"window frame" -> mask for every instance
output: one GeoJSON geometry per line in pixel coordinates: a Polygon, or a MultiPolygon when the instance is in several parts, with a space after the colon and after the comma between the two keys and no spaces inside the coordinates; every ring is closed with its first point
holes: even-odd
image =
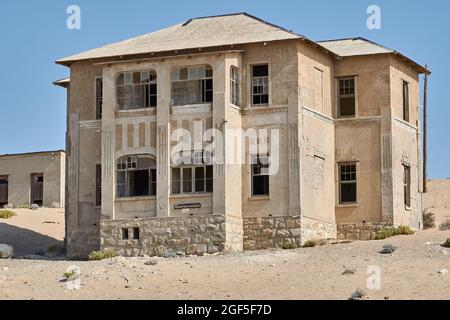
{"type": "Polygon", "coordinates": [[[184,195],[207,194],[213,194],[213,165],[203,164],[201,165],[187,165],[172,167],[171,170],[171,195],[184,195]],[[203,191],[197,191],[197,186],[196,184],[198,179],[196,178],[197,174],[197,169],[203,169],[203,178],[200,180],[203,180],[203,191]],[[173,180],[174,170],[179,170],[179,180],[173,180]],[[190,179],[184,179],[184,172],[190,169],[190,179]],[[187,182],[190,181],[190,191],[185,191],[185,182],[187,182]],[[179,192],[174,192],[174,183],[178,181],[178,186],[179,192]],[[210,190],[208,190],[208,181],[212,182],[210,190]],[[211,176],[212,177],[208,178],[208,170],[211,170],[211,176]]]}
{"type": "Polygon", "coordinates": [[[358,182],[359,178],[358,171],[358,163],[356,162],[340,162],[342,163],[338,163],[338,203],[340,206],[357,205],[358,203],[358,182]],[[355,201],[350,201],[346,202],[342,201],[342,185],[344,185],[345,184],[355,184],[355,201]],[[355,179],[353,180],[348,180],[342,181],[342,167],[344,167],[345,166],[354,166],[355,168],[354,175],[355,173],[355,179]]]}
{"type": "Polygon", "coordinates": [[[115,174],[116,178],[115,185],[116,189],[115,196],[116,200],[127,199],[139,198],[146,197],[155,197],[157,193],[157,164],[155,156],[144,154],[134,154],[120,157],[116,161],[115,174]],[[148,171],[148,195],[130,195],[130,172],[134,171],[148,171]],[[138,168],[137,163],[137,157],[144,157],[149,159],[154,162],[154,167],[144,168],[138,168]],[[125,195],[119,195],[119,186],[123,186],[125,195]],[[119,174],[122,174],[123,172],[124,178],[123,182],[119,183],[119,174]],[[126,162],[119,161],[126,158],[126,162]],[[132,161],[132,158],[136,158],[136,162],[132,161]],[[119,170],[119,164],[121,167],[119,170]]]}
{"type": "MultiPolygon", "coordinates": [[[[259,63],[254,63],[249,65],[250,69],[249,71],[250,77],[249,85],[250,89],[249,88],[250,94],[249,93],[250,100],[250,106],[253,107],[266,107],[270,105],[271,103],[271,67],[270,63],[266,62],[263,62],[259,63]],[[266,78],[267,76],[267,103],[263,103],[257,104],[254,103],[254,95],[255,97],[254,91],[253,78],[254,80],[253,72],[254,72],[253,68],[259,66],[264,66],[262,65],[267,65],[268,73],[268,75],[263,77],[256,77],[259,78],[266,78]]],[[[264,95],[265,94],[260,94],[260,96],[264,95]]]]}
{"type": "Polygon", "coordinates": [[[340,119],[356,118],[358,113],[358,109],[357,86],[357,75],[351,75],[347,76],[342,76],[336,77],[336,117],[340,119]],[[341,115],[340,110],[341,112],[341,98],[351,98],[353,97],[354,99],[354,114],[352,115],[341,115]],[[353,94],[347,94],[341,95],[341,81],[345,81],[346,80],[353,80],[354,84],[353,88],[354,92],[353,94]]]}
{"type": "Polygon", "coordinates": [[[236,106],[240,106],[241,104],[241,85],[240,70],[239,68],[235,66],[231,66],[230,69],[230,101],[232,105],[236,106]]]}
{"type": "MultiPolygon", "coordinates": [[[[157,108],[158,104],[158,76],[156,70],[152,69],[147,69],[145,70],[121,71],[116,74],[115,81],[115,96],[116,110],[120,112],[126,111],[147,110],[152,110],[157,108]],[[125,104],[125,92],[123,92],[122,100],[123,98],[122,105],[120,102],[119,87],[125,88],[127,86],[132,86],[132,91],[131,89],[132,95],[131,100],[134,101],[135,97],[134,95],[136,86],[148,86],[148,106],[140,107],[136,107],[132,102],[132,108],[124,108],[125,104]],[[140,73],[141,79],[139,83],[134,83],[134,73],[140,73]],[[149,82],[142,82],[142,73],[149,73],[149,82]],[[131,73],[131,83],[126,83],[126,75],[131,73]],[[119,77],[123,74],[123,83],[119,85],[119,77]],[[151,95],[152,87],[153,85],[155,88],[155,93],[151,95]],[[152,105],[152,97],[154,97],[156,102],[152,105]],[[152,79],[152,74],[154,75],[154,79],[152,79]]],[[[142,95],[142,103],[143,105],[146,98],[142,95]]],[[[143,93],[145,90],[143,87],[143,93]]]]}
{"type": "Polygon", "coordinates": [[[97,164],[96,167],[96,173],[95,177],[96,185],[95,183],[96,191],[95,206],[97,207],[101,207],[102,205],[102,166],[101,164],[97,164]]]}
{"type": "Polygon", "coordinates": [[[410,118],[410,93],[409,82],[403,79],[402,82],[402,117],[403,121],[408,122],[409,124],[410,118]]]}
{"type": "Polygon", "coordinates": [[[251,197],[253,198],[264,197],[269,197],[271,193],[270,192],[271,188],[270,187],[270,175],[269,173],[265,174],[261,173],[255,174],[255,166],[259,166],[261,168],[267,168],[269,171],[270,165],[270,163],[266,164],[262,164],[260,160],[260,159],[264,157],[265,158],[270,159],[269,155],[252,155],[251,158],[251,163],[250,167],[251,173],[251,197]],[[255,194],[255,183],[254,178],[257,177],[265,177],[266,180],[267,178],[267,193],[261,194],[255,194]]]}
{"type": "Polygon", "coordinates": [[[102,76],[98,76],[96,77],[95,78],[94,89],[95,95],[94,100],[95,98],[95,118],[96,120],[100,120],[102,119],[103,111],[103,78],[102,76]],[[98,81],[101,80],[101,93],[99,96],[99,92],[98,81]]]}
{"type": "Polygon", "coordinates": [[[176,66],[172,68],[170,76],[170,103],[171,107],[179,107],[191,105],[205,104],[212,105],[214,100],[214,71],[212,66],[208,64],[195,64],[197,65],[192,65],[176,66]],[[175,103],[173,94],[174,88],[173,83],[186,83],[186,87],[185,89],[187,93],[185,97],[184,96],[185,103],[179,104],[175,103]],[[201,101],[190,102],[190,91],[189,93],[190,86],[190,82],[199,82],[201,87],[201,101]],[[205,67],[205,76],[200,78],[196,78],[190,79],[190,70],[201,67],[205,67]],[[186,69],[186,79],[175,79],[174,75],[177,70],[179,75],[182,69],[186,69]],[[211,85],[211,89],[207,89],[207,84],[210,80],[211,85]],[[211,97],[210,101],[208,101],[208,92],[210,93],[211,97]],[[210,72],[210,76],[208,76],[208,72],[210,72]]]}
{"type": "Polygon", "coordinates": [[[404,204],[406,209],[410,209],[411,207],[411,166],[407,164],[402,164],[403,170],[403,186],[404,200],[404,204]]]}

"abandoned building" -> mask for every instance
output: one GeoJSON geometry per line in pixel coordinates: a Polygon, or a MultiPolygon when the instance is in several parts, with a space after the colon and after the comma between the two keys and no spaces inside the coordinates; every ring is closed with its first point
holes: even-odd
{"type": "Polygon", "coordinates": [[[371,239],[381,226],[402,225],[421,228],[422,167],[419,98],[420,75],[430,73],[427,69],[398,52],[361,38],[316,42],[245,13],[196,18],[156,32],[61,59],[57,63],[70,68],[70,78],[54,82],[68,90],[67,162],[66,239],[69,256],[83,256],[94,250],[111,249],[122,255],[198,254],[260,249],[273,247],[292,248],[312,239],[334,238],[371,239]],[[269,152],[251,150],[243,143],[245,157],[255,160],[241,164],[228,161],[235,139],[226,135],[220,151],[226,160],[222,163],[212,163],[206,159],[205,142],[191,148],[193,161],[176,164],[172,160],[174,132],[179,128],[194,135],[197,122],[202,132],[257,129],[277,130],[279,137],[269,136],[266,140],[269,152]],[[276,145],[278,149],[277,172],[268,172],[274,154],[270,154],[276,145]]]}
{"type": "Polygon", "coordinates": [[[54,151],[0,155],[0,209],[6,206],[15,208],[29,206],[33,204],[43,207],[64,208],[65,196],[65,151],[54,151]]]}

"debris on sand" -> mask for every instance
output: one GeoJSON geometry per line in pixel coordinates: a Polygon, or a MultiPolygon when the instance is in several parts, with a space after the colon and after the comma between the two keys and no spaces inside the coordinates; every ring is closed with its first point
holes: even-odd
{"type": "Polygon", "coordinates": [[[385,244],[382,249],[379,253],[384,254],[391,254],[396,251],[397,247],[393,246],[395,245],[389,244],[385,244]]]}
{"type": "Polygon", "coordinates": [[[366,294],[362,289],[357,289],[357,290],[353,292],[349,299],[350,300],[359,300],[363,298],[363,297],[367,295],[366,294]]]}

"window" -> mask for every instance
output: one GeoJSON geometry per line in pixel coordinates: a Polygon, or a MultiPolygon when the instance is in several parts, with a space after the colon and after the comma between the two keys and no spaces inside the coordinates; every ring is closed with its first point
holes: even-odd
{"type": "Polygon", "coordinates": [[[409,122],[409,83],[405,81],[403,81],[403,120],[407,122],[409,122]]]}
{"type": "Polygon", "coordinates": [[[266,156],[257,156],[252,159],[252,196],[262,196],[270,194],[269,179],[269,158],[266,156]]]}
{"type": "Polygon", "coordinates": [[[239,73],[239,69],[233,66],[231,68],[231,78],[230,76],[231,82],[231,103],[236,106],[240,106],[240,82],[239,77],[240,79],[239,73]]]}
{"type": "Polygon", "coordinates": [[[117,197],[120,198],[130,197],[151,196],[156,195],[156,161],[151,156],[145,155],[137,155],[133,156],[127,156],[120,158],[117,162],[116,182],[117,190],[117,197]]]}
{"type": "Polygon", "coordinates": [[[404,171],[404,176],[403,180],[404,188],[404,205],[408,208],[410,208],[411,204],[411,173],[410,166],[406,165],[403,165],[404,171]]]}
{"type": "Polygon", "coordinates": [[[338,99],[338,117],[351,117],[356,115],[356,111],[355,84],[355,78],[353,77],[344,78],[338,79],[339,84],[338,99]]]}
{"type": "Polygon", "coordinates": [[[102,114],[103,96],[103,80],[100,76],[99,78],[96,78],[95,88],[96,100],[96,119],[98,120],[102,118],[102,114]]]}
{"type": "Polygon", "coordinates": [[[191,159],[187,159],[188,165],[172,168],[172,188],[171,190],[172,194],[201,193],[209,193],[213,192],[213,166],[208,164],[209,162],[205,152],[201,151],[196,151],[191,154],[191,159]]]}
{"type": "Polygon", "coordinates": [[[95,202],[97,207],[101,206],[101,196],[102,198],[101,192],[102,174],[102,168],[100,164],[96,165],[96,198],[95,202]]]}
{"type": "Polygon", "coordinates": [[[6,176],[0,176],[0,208],[8,204],[8,177],[6,176]]]}
{"type": "Polygon", "coordinates": [[[122,240],[128,240],[129,238],[129,232],[128,228],[123,228],[122,231],[122,240]]]}
{"type": "Polygon", "coordinates": [[[138,228],[133,228],[133,239],[135,240],[139,240],[140,238],[140,229],[138,228]]]}
{"type": "Polygon", "coordinates": [[[120,73],[117,78],[116,88],[117,92],[117,102],[119,110],[126,110],[148,108],[157,106],[157,76],[155,71],[142,71],[140,72],[130,72],[120,73]]]}
{"type": "Polygon", "coordinates": [[[179,106],[191,104],[210,103],[213,101],[213,72],[211,66],[193,66],[189,67],[174,68],[171,75],[171,102],[172,106],[179,106]]]}
{"type": "Polygon", "coordinates": [[[339,200],[340,204],[351,204],[357,202],[357,183],[356,164],[340,164],[339,167],[339,200]]]}
{"type": "Polygon", "coordinates": [[[263,65],[256,65],[252,66],[252,105],[267,105],[269,102],[269,68],[267,63],[263,65]]]}

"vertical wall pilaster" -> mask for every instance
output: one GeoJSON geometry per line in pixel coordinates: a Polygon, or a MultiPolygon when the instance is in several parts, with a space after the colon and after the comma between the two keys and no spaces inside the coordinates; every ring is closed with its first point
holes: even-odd
{"type": "Polygon", "coordinates": [[[393,187],[394,186],[393,181],[393,137],[392,133],[393,129],[393,117],[392,110],[390,107],[381,108],[381,180],[382,214],[382,222],[389,223],[393,222],[394,201],[393,196],[394,192],[393,187]]]}

